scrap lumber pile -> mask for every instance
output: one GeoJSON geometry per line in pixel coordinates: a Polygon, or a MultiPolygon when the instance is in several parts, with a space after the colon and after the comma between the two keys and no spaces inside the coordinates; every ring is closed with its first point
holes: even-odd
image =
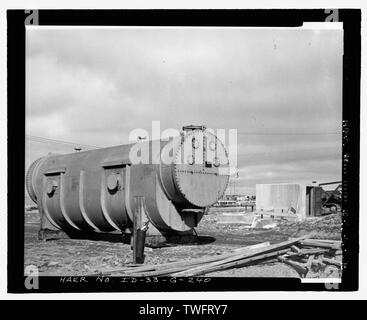
{"type": "Polygon", "coordinates": [[[189,260],[185,261],[173,262],[156,265],[133,266],[122,269],[108,272],[108,274],[116,272],[121,273],[125,276],[138,277],[160,276],[187,277],[206,275],[213,272],[242,267],[272,261],[279,261],[292,267],[299,273],[301,277],[305,277],[309,270],[317,268],[322,268],[328,265],[332,265],[342,268],[341,260],[334,259],[337,255],[341,255],[341,241],[312,239],[308,236],[304,236],[297,238],[292,238],[286,241],[274,244],[266,242],[234,250],[233,252],[229,253],[189,260]]]}

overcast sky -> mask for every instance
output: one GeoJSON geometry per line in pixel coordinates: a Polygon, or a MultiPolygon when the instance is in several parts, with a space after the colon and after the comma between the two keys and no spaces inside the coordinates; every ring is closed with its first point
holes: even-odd
{"type": "MultiPolygon", "coordinates": [[[[99,146],[110,146],[128,142],[128,135],[134,128],[143,128],[150,131],[152,119],[160,121],[162,130],[168,128],[180,129],[186,124],[203,124],[211,128],[238,129],[238,157],[239,177],[236,181],[237,192],[254,193],[256,183],[330,181],[341,179],[341,133],[342,109],[342,61],[343,35],[341,30],[213,28],[61,28],[32,27],[27,29],[27,134],[47,138],[99,146]]],[[[73,152],[73,147],[27,140],[26,166],[36,158],[51,152],[73,152]]]]}

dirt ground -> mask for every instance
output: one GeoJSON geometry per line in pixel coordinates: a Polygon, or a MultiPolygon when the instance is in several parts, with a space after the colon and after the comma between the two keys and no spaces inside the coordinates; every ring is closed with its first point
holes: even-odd
{"type": "MultiPolygon", "coordinates": [[[[290,237],[294,237],[312,233],[314,238],[341,240],[341,217],[340,213],[330,215],[318,218],[310,218],[301,223],[289,222],[285,221],[278,224],[275,228],[266,230],[262,229],[249,229],[246,225],[236,224],[227,225],[218,223],[219,211],[206,214],[196,230],[199,236],[207,241],[195,244],[154,248],[145,248],[145,264],[155,264],[179,261],[206,256],[212,256],[233,251],[238,248],[267,241],[274,243],[286,240],[290,237]]],[[[44,241],[38,241],[39,216],[37,211],[25,212],[25,265],[37,265],[41,276],[81,276],[96,273],[107,272],[112,269],[116,269],[132,263],[132,252],[130,245],[119,242],[66,239],[44,241]]],[[[212,277],[216,276],[225,277],[300,277],[292,267],[276,261],[251,266],[211,273],[206,275],[212,277]]],[[[310,271],[306,276],[317,278],[340,277],[338,267],[328,266],[322,271],[314,272],[310,271]]]]}

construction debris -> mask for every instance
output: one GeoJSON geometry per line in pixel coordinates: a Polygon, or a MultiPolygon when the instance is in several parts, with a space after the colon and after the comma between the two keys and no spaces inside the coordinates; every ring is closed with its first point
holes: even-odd
{"type": "Polygon", "coordinates": [[[242,267],[276,260],[288,265],[298,272],[301,277],[305,277],[310,270],[325,268],[328,264],[342,268],[342,262],[335,259],[336,253],[341,250],[341,241],[312,239],[310,234],[297,238],[290,238],[289,240],[274,244],[266,242],[238,249],[233,252],[229,253],[189,260],[185,261],[171,262],[162,264],[128,267],[122,269],[109,271],[105,274],[117,273],[132,277],[166,276],[181,277],[187,277],[207,275],[213,272],[242,267]]]}

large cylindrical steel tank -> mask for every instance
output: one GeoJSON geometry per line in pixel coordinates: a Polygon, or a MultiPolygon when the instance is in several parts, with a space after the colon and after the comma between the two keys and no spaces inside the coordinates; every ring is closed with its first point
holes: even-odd
{"type": "Polygon", "coordinates": [[[135,208],[135,197],[143,196],[145,200],[145,212],[149,221],[160,233],[172,233],[190,230],[198,224],[202,217],[206,208],[214,204],[224,193],[228,183],[228,156],[224,146],[214,134],[203,128],[183,132],[180,136],[169,140],[147,141],[62,155],[49,155],[37,160],[29,167],[26,177],[26,185],[28,193],[32,200],[37,203],[43,219],[55,228],[66,231],[96,232],[108,232],[118,230],[124,232],[132,227],[133,215],[135,208]]]}

